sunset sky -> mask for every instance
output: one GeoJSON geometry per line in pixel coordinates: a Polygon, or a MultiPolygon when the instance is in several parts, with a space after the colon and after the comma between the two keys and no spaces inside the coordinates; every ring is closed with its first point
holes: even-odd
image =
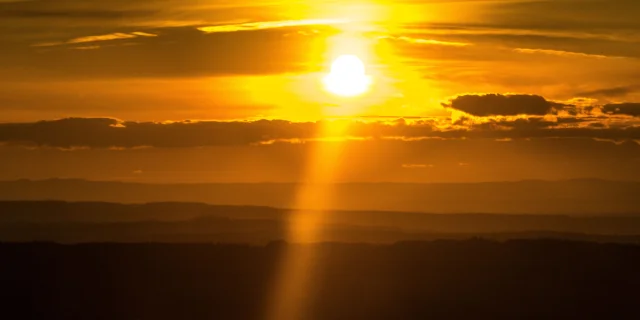
{"type": "Polygon", "coordinates": [[[136,1],[112,0],[0,0],[0,180],[19,179],[73,178],[149,182],[299,182],[319,145],[339,145],[339,164],[331,175],[335,181],[456,182],[534,179],[598,178],[640,180],[640,175],[640,85],[640,2],[636,0],[468,0],[396,1],[158,0],[136,1]],[[363,94],[347,97],[331,92],[323,82],[337,57],[354,54],[363,62],[370,83],[363,94]]]}

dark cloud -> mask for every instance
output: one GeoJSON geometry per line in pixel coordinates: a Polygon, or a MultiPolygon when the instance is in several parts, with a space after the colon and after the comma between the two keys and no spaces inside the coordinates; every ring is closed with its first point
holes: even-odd
{"type": "Polygon", "coordinates": [[[611,98],[622,97],[638,91],[638,86],[623,86],[617,87],[607,88],[589,91],[580,92],[575,94],[575,96],[582,97],[600,97],[611,98]]]}
{"type": "Polygon", "coordinates": [[[52,10],[25,10],[21,9],[15,10],[8,10],[0,11],[0,18],[12,18],[16,19],[21,18],[29,18],[33,19],[42,18],[53,18],[76,19],[101,19],[108,20],[129,18],[136,17],[143,17],[153,15],[155,11],[137,10],[120,11],[118,10],[78,10],[74,11],[52,10]]]}
{"type": "Polygon", "coordinates": [[[495,23],[525,28],[544,29],[571,29],[575,30],[630,29],[640,27],[637,17],[637,13],[640,9],[640,3],[635,0],[591,0],[587,1],[573,0],[555,0],[553,1],[493,1],[489,6],[488,18],[495,23]],[[545,19],[540,19],[541,15],[545,19]],[[585,24],[585,20],[590,22],[585,24]]]}
{"type": "Polygon", "coordinates": [[[454,109],[476,116],[495,116],[502,115],[506,116],[525,115],[544,115],[549,113],[555,107],[560,107],[563,105],[548,101],[544,97],[533,95],[510,95],[489,94],[485,95],[465,95],[459,96],[451,100],[449,104],[444,104],[445,107],[454,109]]]}
{"type": "Polygon", "coordinates": [[[95,147],[99,148],[114,147],[138,147],[142,146],[163,147],[188,147],[234,145],[246,145],[276,139],[309,138],[311,133],[306,131],[306,125],[302,123],[292,123],[285,121],[271,120],[265,120],[250,122],[187,122],[165,123],[139,122],[120,122],[114,119],[100,118],[69,118],[60,120],[18,124],[6,124],[0,125],[0,141],[11,143],[68,148],[77,147],[95,147]]]}
{"type": "Polygon", "coordinates": [[[623,103],[619,104],[610,104],[603,106],[603,112],[612,114],[621,115],[627,115],[636,117],[640,117],[640,103],[623,103]]]}
{"type": "Polygon", "coordinates": [[[88,147],[93,148],[132,148],[136,147],[185,148],[216,146],[242,146],[263,144],[308,142],[326,138],[353,138],[369,140],[405,140],[410,141],[434,139],[502,139],[586,138],[613,141],[640,140],[640,127],[635,123],[607,117],[553,117],[531,116],[526,118],[518,117],[493,117],[469,119],[452,123],[450,119],[434,118],[408,121],[403,119],[394,121],[334,120],[348,122],[348,133],[337,137],[322,135],[327,122],[294,122],[279,120],[235,121],[224,122],[216,121],[158,123],[154,122],[122,122],[114,119],[100,118],[73,118],[32,123],[16,123],[0,124],[0,143],[12,145],[43,146],[62,148],[88,147]]]}

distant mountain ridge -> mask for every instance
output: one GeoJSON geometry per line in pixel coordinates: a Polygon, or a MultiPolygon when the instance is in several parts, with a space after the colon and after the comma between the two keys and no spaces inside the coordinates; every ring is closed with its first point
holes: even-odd
{"type": "MultiPolygon", "coordinates": [[[[0,201],[0,241],[20,242],[39,241],[51,241],[68,243],[91,242],[218,242],[264,244],[276,240],[290,240],[290,222],[293,217],[313,212],[265,207],[239,206],[221,206],[198,203],[172,203],[124,204],[100,202],[26,201],[0,201]]],[[[609,242],[640,243],[640,216],[584,216],[493,214],[439,214],[381,211],[324,211],[316,214],[320,241],[387,243],[410,240],[461,239],[476,237],[495,239],[552,238],[609,242]]]]}
{"type": "MultiPolygon", "coordinates": [[[[632,214],[640,213],[640,182],[628,181],[613,181],[594,179],[577,179],[561,181],[537,181],[533,180],[510,182],[413,184],[409,183],[341,183],[322,186],[328,188],[331,195],[323,205],[331,209],[349,210],[404,211],[442,213],[499,213],[522,214],[562,214],[577,215],[632,214]]],[[[300,185],[293,183],[217,183],[195,184],[148,184],[124,182],[94,181],[68,179],[34,180],[0,181],[0,200],[40,200],[95,201],[127,203],[168,202],[196,202],[220,205],[242,205],[288,208],[317,209],[312,204],[296,203],[300,185]]]]}

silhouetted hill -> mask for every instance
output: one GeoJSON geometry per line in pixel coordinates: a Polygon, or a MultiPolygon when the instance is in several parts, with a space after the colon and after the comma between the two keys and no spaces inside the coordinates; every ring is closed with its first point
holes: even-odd
{"type": "MultiPolygon", "coordinates": [[[[236,206],[221,206],[193,203],[171,203],[123,204],[92,202],[71,203],[58,201],[12,201],[0,203],[0,241],[52,241],[70,243],[93,242],[225,242],[262,244],[279,239],[289,239],[288,224],[294,215],[314,213],[310,211],[297,211],[264,207],[236,206]]],[[[490,214],[437,214],[402,212],[368,211],[334,211],[319,212],[319,241],[390,243],[405,240],[463,239],[475,236],[496,239],[531,238],[553,238],[616,242],[640,243],[640,216],[582,216],[490,214]]]]}
{"type": "Polygon", "coordinates": [[[176,244],[88,244],[71,246],[50,244],[0,244],[0,308],[5,319],[106,319],[132,320],[137,319],[267,319],[271,301],[277,293],[274,280],[282,274],[281,264],[286,254],[314,253],[313,267],[305,270],[310,280],[305,288],[303,313],[310,319],[336,320],[353,319],[639,319],[638,290],[640,286],[640,247],[635,246],[554,241],[511,241],[504,243],[474,240],[464,241],[409,242],[385,246],[333,244],[294,246],[283,244],[260,247],[230,245],[176,244]]]}
{"type": "MultiPolygon", "coordinates": [[[[331,196],[323,205],[329,208],[346,210],[408,211],[442,213],[467,213],[472,212],[522,214],[619,214],[640,213],[640,197],[636,196],[640,188],[640,182],[621,182],[590,179],[560,181],[532,181],[453,184],[443,183],[423,184],[381,183],[351,183],[328,185],[331,196]]],[[[0,200],[54,200],[77,201],[99,201],[129,203],[160,202],[198,202],[221,205],[242,205],[313,209],[315,204],[295,202],[300,188],[298,184],[275,183],[249,184],[147,184],[54,179],[54,180],[33,181],[25,180],[0,182],[0,200]]]]}

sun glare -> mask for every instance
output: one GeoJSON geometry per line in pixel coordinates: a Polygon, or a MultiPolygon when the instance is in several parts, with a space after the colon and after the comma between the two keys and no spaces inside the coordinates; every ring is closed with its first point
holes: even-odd
{"type": "Polygon", "coordinates": [[[350,97],[356,96],[362,94],[368,90],[371,81],[369,76],[367,76],[364,63],[356,55],[341,55],[332,63],[330,73],[323,79],[325,87],[328,91],[339,96],[350,97]]]}

